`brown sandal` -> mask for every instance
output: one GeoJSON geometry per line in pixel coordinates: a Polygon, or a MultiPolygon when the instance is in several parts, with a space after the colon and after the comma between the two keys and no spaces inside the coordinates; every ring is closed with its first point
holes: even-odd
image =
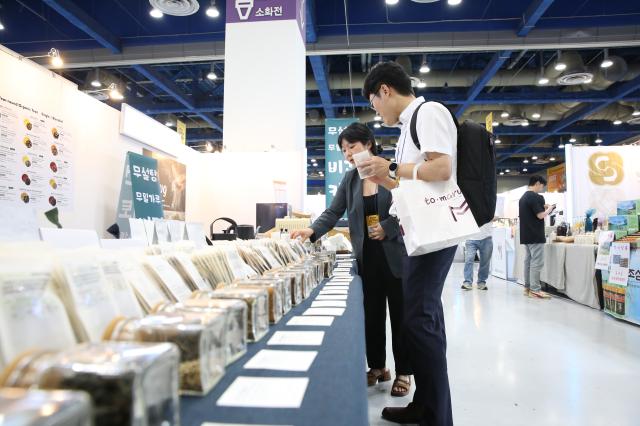
{"type": "Polygon", "coordinates": [[[367,373],[367,382],[368,386],[373,386],[379,382],[385,382],[391,380],[390,369],[385,368],[381,370],[376,368],[377,372],[375,374],[374,369],[370,369],[367,373]]]}
{"type": "Polygon", "coordinates": [[[411,379],[410,376],[408,381],[397,378],[394,380],[391,392],[391,396],[396,397],[403,397],[408,395],[410,391],[411,385],[411,379]],[[402,391],[397,391],[393,389],[397,389],[395,388],[402,389],[402,391]]]}

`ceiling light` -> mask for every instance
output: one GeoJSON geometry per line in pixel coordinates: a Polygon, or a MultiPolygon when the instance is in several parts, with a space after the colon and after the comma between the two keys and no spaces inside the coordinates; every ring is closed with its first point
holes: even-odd
{"type": "Polygon", "coordinates": [[[523,168],[523,172],[527,172],[529,170],[527,168],[523,168]]]}
{"type": "Polygon", "coordinates": [[[541,85],[545,85],[549,83],[549,79],[545,77],[541,77],[538,81],[538,84],[541,85]]]}
{"type": "Polygon", "coordinates": [[[422,64],[419,71],[423,74],[428,73],[430,72],[430,68],[426,62],[422,64]]]}
{"type": "Polygon", "coordinates": [[[112,100],[120,100],[124,99],[124,97],[120,91],[118,89],[116,84],[112,83],[109,87],[109,95],[112,100]]]}
{"type": "Polygon", "coordinates": [[[635,116],[640,116],[640,110],[634,110],[632,114],[632,116],[637,117],[635,116]]]}
{"type": "Polygon", "coordinates": [[[165,122],[165,126],[169,127],[173,127],[173,122],[169,120],[168,120],[165,122]]]}
{"type": "Polygon", "coordinates": [[[501,144],[501,139],[497,138],[495,141],[495,144],[501,144]]]}
{"type": "Polygon", "coordinates": [[[0,22],[0,31],[5,29],[4,25],[0,22]]]}
{"type": "Polygon", "coordinates": [[[506,169],[505,172],[506,173],[510,173],[510,169],[506,169]]]}
{"type": "Polygon", "coordinates": [[[418,88],[422,89],[427,87],[427,85],[425,81],[424,80],[420,80],[420,81],[417,85],[418,88]]]}
{"type": "Polygon", "coordinates": [[[206,12],[205,12],[208,17],[214,18],[218,18],[220,15],[220,13],[218,9],[215,5],[215,0],[212,0],[209,7],[207,8],[206,12]]]}
{"type": "Polygon", "coordinates": [[[522,127],[526,127],[529,126],[530,123],[526,120],[524,121],[523,121],[521,125],[522,127]]]}
{"type": "Polygon", "coordinates": [[[536,156],[532,156],[531,159],[535,161],[536,160],[538,160],[538,157],[536,156]]]}
{"type": "Polygon", "coordinates": [[[504,172],[500,172],[500,175],[503,176],[504,174],[504,172]]]}
{"type": "Polygon", "coordinates": [[[561,58],[561,51],[558,50],[557,55],[557,57],[554,68],[557,71],[562,71],[566,70],[567,66],[566,63],[563,62],[561,58]]]}
{"type": "Polygon", "coordinates": [[[613,62],[609,57],[608,49],[606,47],[604,50],[604,56],[603,60],[600,65],[601,68],[606,68],[604,69],[611,67],[613,64],[613,62]]]}
{"type": "Polygon", "coordinates": [[[156,8],[153,8],[149,13],[152,17],[157,19],[162,18],[164,14],[163,13],[162,11],[156,8]]]}
{"type": "Polygon", "coordinates": [[[614,122],[613,120],[613,125],[621,125],[622,123],[622,121],[620,120],[615,120],[614,122]]]}
{"type": "Polygon", "coordinates": [[[551,157],[550,156],[549,161],[556,161],[556,158],[555,157],[551,157]]]}
{"type": "Polygon", "coordinates": [[[495,127],[499,126],[500,123],[496,121],[495,120],[492,124],[493,127],[495,127]]]}
{"type": "Polygon", "coordinates": [[[206,146],[206,150],[209,152],[212,152],[213,150],[213,144],[211,142],[207,142],[206,146]]]}
{"type": "Polygon", "coordinates": [[[560,149],[564,149],[565,145],[563,144],[561,144],[557,147],[560,149]]]}
{"type": "Polygon", "coordinates": [[[218,78],[215,72],[215,64],[212,64],[209,73],[207,74],[207,78],[210,80],[215,80],[218,78]]]}
{"type": "Polygon", "coordinates": [[[99,69],[96,69],[94,73],[93,77],[90,83],[92,87],[99,88],[103,85],[102,84],[99,78],[99,69]]]}
{"type": "Polygon", "coordinates": [[[59,51],[55,48],[51,48],[47,56],[51,57],[51,64],[55,67],[61,67],[64,63],[60,55],[59,51]]]}
{"type": "Polygon", "coordinates": [[[595,139],[595,143],[597,144],[601,144],[603,141],[599,136],[595,139]]]}
{"type": "Polygon", "coordinates": [[[523,162],[524,164],[528,164],[529,162],[529,160],[528,159],[524,159],[523,162]]]}
{"type": "Polygon", "coordinates": [[[385,3],[388,5],[395,5],[400,1],[398,0],[385,0],[385,3]]]}
{"type": "Polygon", "coordinates": [[[447,3],[452,6],[455,6],[461,4],[462,0],[447,0],[447,3]]]}
{"type": "Polygon", "coordinates": [[[509,117],[509,113],[507,111],[503,111],[505,112],[502,112],[501,117],[503,118],[507,118],[509,117]]]}
{"type": "Polygon", "coordinates": [[[575,143],[577,141],[575,137],[571,137],[569,140],[570,143],[575,143]]]}
{"type": "Polygon", "coordinates": [[[382,127],[381,126],[380,123],[375,123],[374,126],[374,128],[378,129],[382,127]]]}
{"type": "Polygon", "coordinates": [[[382,117],[378,115],[375,115],[374,117],[374,121],[382,121],[382,117]]]}
{"type": "Polygon", "coordinates": [[[541,116],[541,114],[540,114],[536,112],[537,113],[533,113],[532,116],[533,119],[539,119],[541,116]]]}

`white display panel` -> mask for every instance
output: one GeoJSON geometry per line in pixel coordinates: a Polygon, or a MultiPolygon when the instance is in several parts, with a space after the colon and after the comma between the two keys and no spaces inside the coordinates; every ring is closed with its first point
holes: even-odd
{"type": "Polygon", "coordinates": [[[176,132],[127,104],[123,104],[121,109],[120,118],[120,133],[137,141],[175,157],[179,155],[180,149],[182,147],[180,135],[176,132]]]}

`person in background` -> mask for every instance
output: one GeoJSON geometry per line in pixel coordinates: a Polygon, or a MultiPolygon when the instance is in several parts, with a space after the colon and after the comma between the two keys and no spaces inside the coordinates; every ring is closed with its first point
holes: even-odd
{"type": "Polygon", "coordinates": [[[480,228],[480,232],[471,239],[467,240],[465,244],[465,254],[464,281],[462,285],[462,289],[467,290],[472,290],[474,261],[476,253],[479,255],[480,265],[478,272],[477,286],[478,290],[488,290],[487,281],[489,274],[491,261],[493,250],[493,242],[492,238],[493,222],[489,222],[480,228]]]}
{"type": "Polygon", "coordinates": [[[539,193],[544,192],[544,188],[547,182],[544,178],[538,175],[535,175],[530,178],[528,189],[519,201],[520,237],[520,243],[524,245],[526,250],[524,275],[525,283],[524,295],[534,298],[545,299],[550,299],[549,295],[541,290],[540,275],[544,262],[544,246],[546,242],[544,219],[555,209],[555,205],[546,205],[544,197],[539,193]]]}
{"type": "MultiPolygon", "coordinates": [[[[392,334],[392,345],[396,369],[396,378],[392,386],[391,395],[400,397],[408,395],[411,385],[411,372],[402,334],[403,315],[402,264],[406,254],[397,219],[389,215],[391,192],[368,179],[362,180],[355,168],[346,173],[329,208],[325,210],[309,228],[292,232],[290,237],[316,240],[331,230],[346,211],[348,215],[350,236],[363,285],[365,321],[365,333],[367,360],[370,369],[367,373],[368,386],[391,380],[391,374],[386,365],[386,315],[388,302],[392,334]]],[[[368,150],[374,157],[377,152],[374,136],[368,127],[360,123],[352,123],[339,135],[338,143],[347,161],[354,166],[353,154],[368,150]]]]}
{"type": "MultiPolygon", "coordinates": [[[[418,179],[430,182],[456,180],[457,168],[457,129],[450,112],[444,105],[416,97],[412,88],[411,78],[401,66],[394,62],[381,62],[372,68],[364,80],[363,95],[388,126],[401,125],[401,132],[396,149],[395,163],[375,156],[361,165],[362,172],[376,174],[376,182],[390,189],[398,186],[398,179],[412,179],[415,170],[418,179]],[[410,126],[412,117],[418,107],[416,127],[420,150],[411,135],[410,126]]],[[[417,423],[430,426],[452,426],[453,421],[446,353],[447,343],[443,307],[441,298],[443,287],[453,261],[458,246],[454,245],[438,251],[418,256],[407,256],[403,281],[405,308],[405,334],[416,385],[413,401],[407,407],[386,407],[381,414],[384,419],[399,423],[417,423]]]]}

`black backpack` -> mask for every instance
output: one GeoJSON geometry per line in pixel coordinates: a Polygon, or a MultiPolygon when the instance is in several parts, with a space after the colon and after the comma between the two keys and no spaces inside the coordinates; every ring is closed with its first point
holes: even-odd
{"type": "MultiPolygon", "coordinates": [[[[495,213],[497,193],[496,160],[494,141],[493,135],[482,126],[470,121],[465,121],[461,126],[455,115],[447,108],[450,112],[457,129],[457,182],[478,225],[481,226],[492,221],[495,213]]],[[[417,116],[420,108],[425,102],[414,111],[410,124],[410,134],[416,146],[420,151],[420,145],[417,130],[417,116]]]]}

